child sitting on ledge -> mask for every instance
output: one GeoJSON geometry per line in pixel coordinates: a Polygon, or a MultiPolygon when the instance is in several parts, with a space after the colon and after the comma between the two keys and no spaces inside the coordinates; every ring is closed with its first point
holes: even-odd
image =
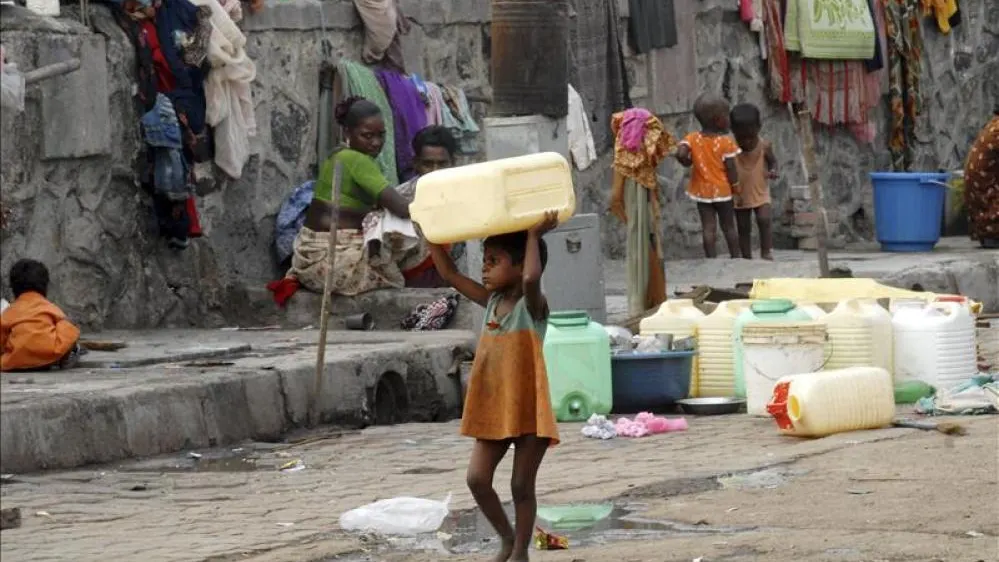
{"type": "Polygon", "coordinates": [[[15,263],[10,271],[10,284],[15,300],[0,315],[0,372],[40,370],[56,367],[64,369],[74,366],[79,356],[78,342],[81,331],[67,319],[63,311],[46,298],[49,282],[49,273],[45,265],[35,260],[23,259],[15,263]]]}

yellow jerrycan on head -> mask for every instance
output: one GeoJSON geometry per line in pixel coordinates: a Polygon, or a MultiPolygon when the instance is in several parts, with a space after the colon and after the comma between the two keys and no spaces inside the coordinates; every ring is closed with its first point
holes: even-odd
{"type": "Polygon", "coordinates": [[[412,220],[418,224],[427,240],[436,244],[448,244],[525,230],[537,224],[548,210],[557,211],[560,223],[570,219],[575,212],[576,202],[570,165],[559,153],[548,152],[491,161],[435,171],[419,178],[413,203],[409,207],[412,220]]]}
{"type": "MultiPolygon", "coordinates": [[[[643,336],[653,336],[659,334],[671,334],[676,339],[697,336],[697,323],[705,317],[703,312],[696,307],[692,299],[678,299],[665,301],[654,314],[642,320],[639,325],[639,333],[643,336]]],[[[699,365],[698,358],[695,354],[691,367],[689,397],[698,397],[698,371],[699,365]]]]}

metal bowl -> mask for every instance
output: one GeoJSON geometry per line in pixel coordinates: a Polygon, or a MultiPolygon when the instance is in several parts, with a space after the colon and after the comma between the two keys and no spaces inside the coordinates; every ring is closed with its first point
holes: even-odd
{"type": "Polygon", "coordinates": [[[710,397],[706,398],[691,398],[678,400],[677,402],[685,413],[692,415],[721,415],[738,413],[746,401],[739,398],[710,397]]]}

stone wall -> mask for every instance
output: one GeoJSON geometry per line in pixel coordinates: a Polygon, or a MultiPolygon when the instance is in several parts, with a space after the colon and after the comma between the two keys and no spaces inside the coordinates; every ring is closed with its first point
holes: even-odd
{"type": "MultiPolygon", "coordinates": [[[[281,273],[274,262],[271,239],[274,216],[287,191],[314,173],[318,72],[326,39],[333,57],[359,57],[361,30],[350,0],[271,0],[261,14],[247,17],[248,51],[259,67],[254,92],[259,129],[257,149],[238,182],[222,182],[200,194],[199,208],[207,235],[183,252],[169,251],[157,236],[149,199],[136,184],[135,163],[140,145],[137,111],[132,101],[134,62],[131,45],[103,7],[94,6],[93,32],[82,27],[68,5],[59,21],[35,17],[18,8],[2,7],[3,42],[11,59],[29,70],[67,53],[83,58],[84,71],[29,89],[25,114],[3,111],[0,171],[4,204],[16,212],[0,246],[3,275],[16,258],[29,256],[44,260],[53,271],[53,297],[86,327],[218,326],[247,316],[246,287],[258,287],[281,273]]],[[[917,132],[919,169],[959,168],[970,142],[999,98],[999,11],[985,9],[993,0],[964,0],[964,24],[945,37],[927,23],[924,91],[927,104],[917,132]]],[[[734,102],[751,101],[765,108],[765,135],[775,142],[784,174],[772,191],[779,207],[788,201],[789,185],[803,183],[797,164],[796,137],[786,110],[766,101],[764,90],[764,67],[756,40],[739,20],[732,0],[696,1],[697,88],[726,92],[734,102]]],[[[489,0],[402,0],[403,10],[417,23],[405,43],[408,65],[429,79],[461,86],[474,96],[488,99],[489,0]]],[[[847,131],[815,129],[827,206],[843,219],[832,230],[844,240],[872,237],[872,194],[866,173],[889,167],[883,126],[873,146],[860,146],[847,131]]],[[[661,168],[668,258],[700,254],[700,227],[695,208],[683,195],[683,171],[670,161],[661,168]]],[[[581,212],[605,212],[610,187],[610,155],[606,154],[590,169],[577,175],[581,212]]],[[[627,62],[635,104],[645,103],[650,80],[660,84],[678,80],[677,76],[650,76],[646,57],[628,55],[627,62]]],[[[605,251],[612,256],[623,255],[624,230],[610,217],[603,224],[605,251]]],[[[695,128],[692,114],[665,115],[665,124],[680,136],[695,128]]],[[[626,29],[627,0],[620,0],[620,29],[626,29]]],[[[778,228],[778,241],[788,245],[789,225],[778,228]]],[[[483,116],[488,106],[476,102],[472,110],[483,116]]]]}
{"type": "MultiPolygon", "coordinates": [[[[15,213],[0,245],[5,295],[7,270],[16,259],[29,256],[47,262],[53,275],[52,297],[86,327],[218,326],[246,316],[245,287],[257,287],[281,275],[273,256],[272,233],[276,211],[292,187],[313,176],[315,165],[318,80],[326,39],[331,57],[359,59],[362,41],[361,26],[350,0],[272,0],[260,14],[247,17],[248,51],[259,71],[253,90],[259,131],[255,150],[239,181],[223,181],[199,194],[198,204],[205,235],[183,252],[170,251],[158,237],[150,199],[136,183],[135,163],[140,147],[137,109],[133,103],[134,58],[131,44],[103,6],[93,5],[94,34],[83,28],[71,6],[65,6],[62,19],[37,18],[22,8],[2,7],[3,43],[10,59],[27,71],[50,62],[42,59],[55,49],[84,59],[84,71],[29,88],[25,114],[2,111],[2,198],[15,213]],[[109,101],[98,111],[82,102],[54,108],[45,98],[68,88],[70,92],[90,92],[109,101]],[[103,135],[104,143],[77,142],[72,153],[51,154],[50,146],[68,132],[96,129],[103,135]]],[[[401,7],[415,23],[405,45],[408,66],[430,80],[461,86],[472,96],[489,97],[487,60],[485,54],[489,9],[488,0],[404,0],[401,7]]],[[[485,106],[473,103],[473,111],[484,116],[485,106]]]]}
{"type": "MultiPolygon", "coordinates": [[[[966,0],[960,3],[964,22],[948,35],[941,34],[932,20],[924,20],[923,90],[926,106],[916,128],[917,139],[914,171],[960,170],[969,147],[999,100],[999,13],[993,0],[966,0]]],[[[765,64],[756,38],[739,19],[735,1],[727,0],[704,0],[691,3],[697,6],[696,24],[697,90],[724,92],[733,103],[750,102],[763,108],[765,124],[763,134],[774,142],[783,175],[772,187],[775,209],[781,215],[790,203],[790,187],[807,183],[799,167],[797,135],[787,109],[768,100],[765,89],[765,64]]],[[[825,195],[824,205],[837,220],[829,231],[839,242],[873,239],[873,195],[868,172],[891,170],[885,135],[887,117],[882,107],[878,121],[878,135],[872,146],[859,143],[849,131],[815,126],[816,151],[825,195]]],[[[699,220],[695,205],[684,196],[685,171],[673,162],[667,162],[660,169],[667,258],[702,257],[699,220]]],[[[609,193],[610,173],[605,169],[587,170],[582,179],[591,184],[581,198],[585,212],[604,211],[609,193]]],[[[641,105],[647,101],[649,70],[646,56],[627,56],[634,104],[641,105]]],[[[604,227],[605,251],[611,256],[624,256],[624,232],[611,217],[604,227]]],[[[678,137],[697,128],[691,113],[664,116],[664,122],[678,137]]],[[[793,248],[792,224],[782,223],[775,229],[778,247],[793,248]]],[[[653,81],[667,82],[685,77],[652,76],[653,81]]],[[[622,2],[622,14],[626,14],[626,2],[622,2]]]]}

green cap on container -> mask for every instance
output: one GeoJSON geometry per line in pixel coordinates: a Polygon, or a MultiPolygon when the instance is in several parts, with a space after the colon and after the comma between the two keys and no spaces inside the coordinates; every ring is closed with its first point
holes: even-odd
{"type": "Polygon", "coordinates": [[[548,320],[549,324],[557,326],[587,326],[590,322],[590,318],[587,312],[583,311],[561,311],[551,313],[548,320]]]}
{"type": "Polygon", "coordinates": [[[796,306],[793,301],[786,299],[768,299],[755,302],[751,305],[751,309],[754,313],[775,314],[785,313],[795,308],[796,306]]]}

